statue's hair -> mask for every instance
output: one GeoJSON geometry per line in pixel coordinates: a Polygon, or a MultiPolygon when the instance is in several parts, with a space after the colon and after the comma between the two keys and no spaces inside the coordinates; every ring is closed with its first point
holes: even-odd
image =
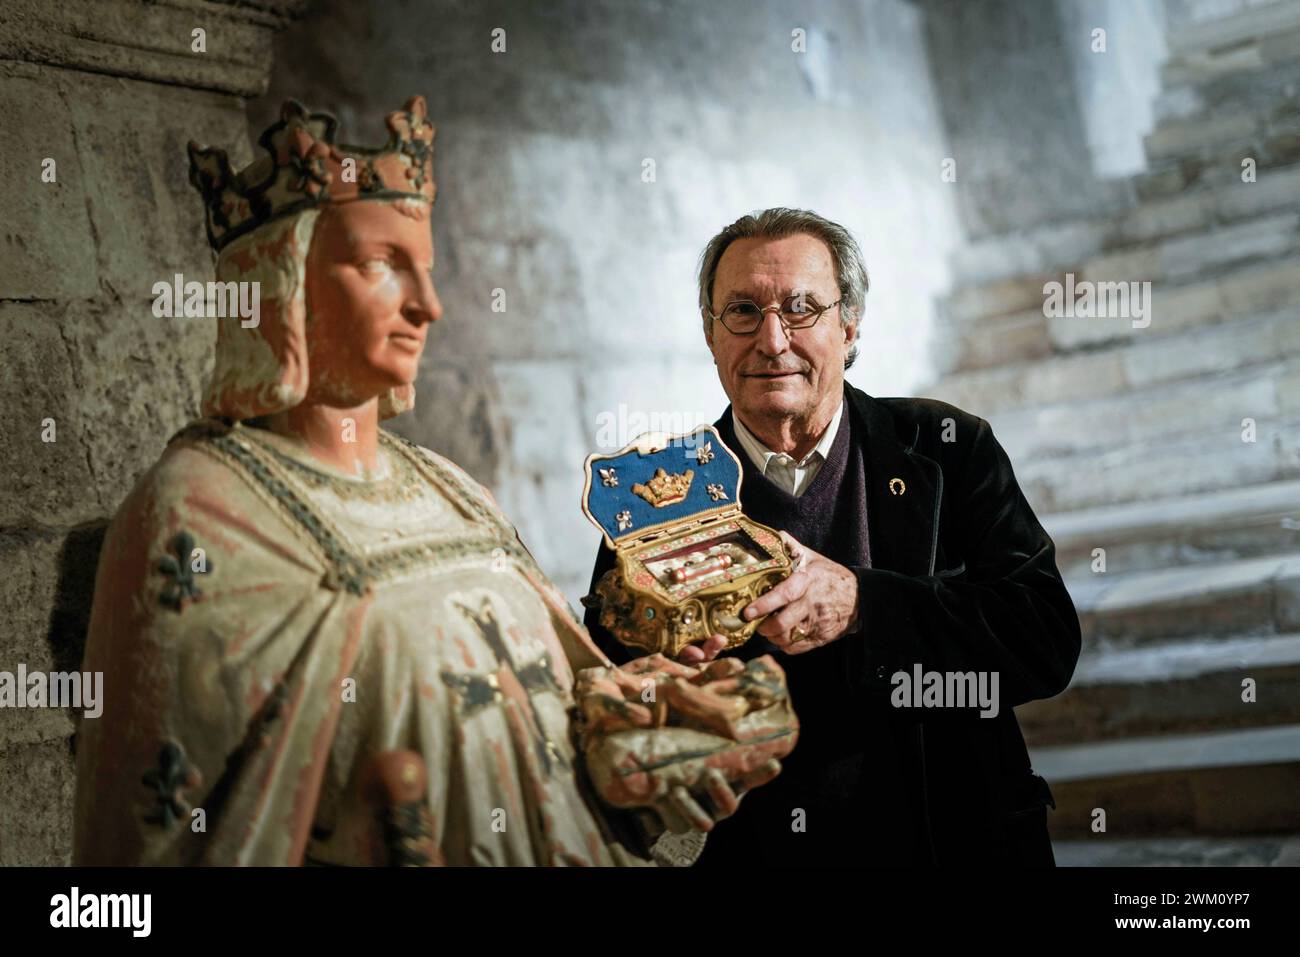
{"type": "MultiPolygon", "coordinates": [[[[858,329],[869,287],[869,280],[860,247],[847,229],[809,210],[774,207],[741,217],[714,236],[704,248],[698,267],[699,303],[706,335],[712,330],[712,290],[721,258],[733,241],[745,238],[778,239],[801,234],[811,235],[825,243],[831,256],[841,297],[840,318],[844,328],[858,329]]],[[[855,341],[844,361],[847,370],[857,358],[858,347],[855,341]]]]}

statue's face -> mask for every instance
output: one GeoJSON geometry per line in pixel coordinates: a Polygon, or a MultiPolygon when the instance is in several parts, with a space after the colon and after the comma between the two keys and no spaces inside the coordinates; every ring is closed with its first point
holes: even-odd
{"type": "Polygon", "coordinates": [[[352,407],[415,380],[429,325],[443,313],[431,276],[434,252],[426,204],[412,203],[402,208],[391,201],[358,201],[324,207],[317,222],[307,260],[306,289],[308,316],[309,400],[352,407]]]}
{"type": "MultiPolygon", "coordinates": [[[[719,321],[712,322],[707,338],[724,390],[743,420],[752,423],[782,419],[806,420],[838,402],[843,390],[844,362],[857,330],[843,327],[838,306],[824,313],[813,326],[786,331],[775,308],[766,313],[758,330],[748,335],[734,335],[719,321]]],[[[825,305],[840,299],[832,257],[826,244],[814,236],[800,234],[779,239],[744,238],[730,243],[719,262],[712,291],[713,312],[720,313],[731,300],[750,299],[761,307],[782,302],[784,298],[801,291],[825,305]]]]}

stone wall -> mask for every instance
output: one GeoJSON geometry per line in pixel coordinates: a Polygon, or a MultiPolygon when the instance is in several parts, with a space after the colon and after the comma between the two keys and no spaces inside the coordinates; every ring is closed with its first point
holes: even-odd
{"type": "MultiPolygon", "coordinates": [[[[190,138],[227,144],[238,160],[252,157],[246,137],[245,99],[265,87],[271,33],[296,9],[296,2],[150,4],[127,0],[50,3],[8,0],[0,27],[0,404],[5,410],[0,469],[0,666],[4,670],[73,670],[80,666],[98,553],[107,521],[141,472],[157,458],[170,434],[196,414],[199,391],[209,368],[213,329],[200,321],[156,319],[151,313],[152,284],[177,272],[207,277],[213,269],[197,195],[188,182],[185,143],[190,138]],[[206,53],[191,50],[195,28],[204,29],[206,53]],[[52,158],[54,182],[41,178],[52,158]]],[[[71,855],[72,712],[0,710],[0,865],[65,863],[71,855]]]]}
{"type": "Polygon", "coordinates": [[[775,0],[567,0],[542,4],[398,0],[375,8],[343,0],[322,0],[302,22],[278,38],[270,92],[250,110],[250,132],[264,128],[287,95],[338,114],[349,142],[381,141],[383,115],[416,92],[425,95],[439,131],[436,142],[438,282],[447,317],[431,334],[421,374],[417,411],[392,425],[410,438],[451,456],[492,489],[545,569],[575,603],[586,590],[598,535],[579,511],[582,458],[599,446],[609,452],[648,427],[683,430],[714,420],[727,403],[702,337],[693,273],[700,250],[716,230],[754,208],[777,205],[810,207],[856,231],[874,279],[863,327],[865,348],[849,379],[876,395],[905,393],[930,376],[929,333],[933,295],[948,287],[948,255],[958,240],[951,189],[938,175],[948,153],[933,97],[920,9],[901,0],[834,0],[797,6],[775,0]],[[494,289],[504,289],[506,312],[491,311],[494,289]],[[806,53],[792,51],[795,29],[805,31],[806,53]],[[505,52],[492,52],[493,30],[504,30],[505,52]],[[654,182],[642,181],[646,160],[654,160],[654,182]]]}
{"type": "MultiPolygon", "coordinates": [[[[178,272],[206,277],[211,268],[198,197],[187,182],[186,140],[223,147],[241,164],[286,95],[338,114],[345,142],[381,142],[383,114],[422,92],[437,126],[436,276],[447,316],[429,339],[415,412],[394,421],[398,431],[457,460],[494,491],[543,566],[574,602],[584,592],[598,536],[578,511],[581,459],[651,428],[682,430],[715,418],[726,403],[701,335],[693,276],[698,251],[715,231],[747,211],[770,205],[808,206],[850,227],[861,240],[873,278],[853,382],[878,396],[912,392],[936,374],[933,303],[954,281],[1019,268],[1042,249],[1004,236],[1048,228],[1054,249],[1078,238],[1058,225],[1128,198],[1106,181],[1104,157],[1119,157],[1144,120],[1136,106],[1113,141],[1087,133],[1088,86],[1063,67],[1082,26],[1040,0],[825,0],[804,6],[771,0],[561,0],[546,3],[454,0],[159,0],[7,0],[0,26],[0,389],[8,411],[0,457],[0,669],[74,669],[80,661],[102,531],[128,489],[197,407],[214,331],[203,321],[154,319],[151,286],[178,272]],[[957,183],[940,176],[948,158],[957,159],[957,183]],[[55,160],[55,182],[41,182],[44,160],[55,160]],[[205,52],[191,49],[194,29],[205,29],[205,52]]],[[[64,711],[0,711],[0,864],[62,863],[69,858],[73,722],[64,711]]],[[[1118,4],[1089,0],[1091,8],[1117,16],[1118,4]]],[[[1208,1],[1181,0],[1192,19],[1208,1]]]]}

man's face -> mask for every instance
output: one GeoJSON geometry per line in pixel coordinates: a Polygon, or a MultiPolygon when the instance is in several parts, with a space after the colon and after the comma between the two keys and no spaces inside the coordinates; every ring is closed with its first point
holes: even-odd
{"type": "MultiPolygon", "coordinates": [[[[809,420],[820,410],[833,410],[843,390],[844,362],[857,330],[842,326],[839,307],[828,310],[812,327],[785,331],[776,308],[767,311],[758,330],[750,335],[734,335],[719,321],[712,322],[707,338],[724,390],[743,420],[754,423],[784,419],[809,420]]],[[[805,233],[780,239],[745,238],[730,243],[719,262],[712,291],[712,311],[718,315],[732,299],[750,299],[762,307],[781,304],[787,296],[803,292],[821,307],[841,299],[829,250],[823,241],[805,233]]]]}
{"type": "Polygon", "coordinates": [[[443,311],[431,278],[434,253],[427,207],[413,206],[404,211],[389,201],[359,201],[325,207],[316,224],[307,261],[307,302],[311,323],[308,333],[310,394],[319,401],[342,405],[356,405],[415,379],[429,324],[439,319],[443,311]]]}

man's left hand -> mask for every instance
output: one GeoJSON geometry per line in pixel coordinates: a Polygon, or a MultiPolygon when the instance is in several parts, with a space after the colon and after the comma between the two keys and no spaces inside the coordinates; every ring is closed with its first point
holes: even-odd
{"type": "Polygon", "coordinates": [[[858,577],[849,569],[804,546],[783,530],[780,537],[796,563],[796,570],[785,580],[746,607],[742,615],[747,621],[769,614],[756,631],[787,654],[801,654],[835,641],[856,625],[858,617],[858,577]]]}

